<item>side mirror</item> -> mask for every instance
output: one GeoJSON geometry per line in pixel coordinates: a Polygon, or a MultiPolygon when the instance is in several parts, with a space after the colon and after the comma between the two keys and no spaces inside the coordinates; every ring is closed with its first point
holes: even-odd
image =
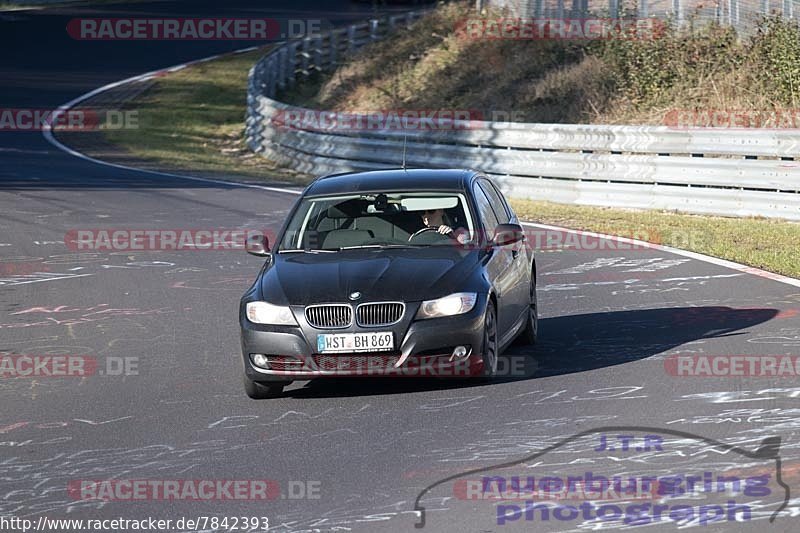
{"type": "Polygon", "coordinates": [[[269,241],[266,235],[260,234],[255,234],[248,237],[245,244],[245,250],[250,254],[259,257],[269,257],[271,254],[269,247],[269,241]]]}
{"type": "Polygon", "coordinates": [[[495,234],[492,240],[492,245],[497,246],[502,246],[515,243],[525,239],[524,229],[518,224],[507,223],[498,225],[495,230],[495,234]]]}

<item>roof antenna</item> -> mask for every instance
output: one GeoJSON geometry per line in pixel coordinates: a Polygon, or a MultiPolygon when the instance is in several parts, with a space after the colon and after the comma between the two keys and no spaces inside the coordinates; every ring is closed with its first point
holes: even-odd
{"type": "Polygon", "coordinates": [[[403,149],[402,162],[402,168],[405,172],[406,168],[406,148],[407,134],[405,134],[404,137],[403,149]]]}

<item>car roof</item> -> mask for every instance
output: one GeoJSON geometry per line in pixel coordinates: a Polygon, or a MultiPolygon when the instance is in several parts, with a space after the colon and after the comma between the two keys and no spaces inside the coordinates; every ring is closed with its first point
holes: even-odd
{"type": "Polygon", "coordinates": [[[478,172],[470,169],[392,169],[329,175],[318,178],[308,186],[305,192],[305,196],[322,196],[360,192],[432,190],[446,190],[461,191],[467,189],[471,180],[478,172]]]}

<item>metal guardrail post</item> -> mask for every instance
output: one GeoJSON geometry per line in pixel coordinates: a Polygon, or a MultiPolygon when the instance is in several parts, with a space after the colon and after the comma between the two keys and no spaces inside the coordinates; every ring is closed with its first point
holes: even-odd
{"type": "Polygon", "coordinates": [[[277,63],[274,57],[269,61],[267,68],[267,74],[268,78],[267,85],[267,94],[271,96],[271,97],[275,95],[276,91],[277,71],[277,63]]]}
{"type": "Polygon", "coordinates": [[[323,69],[322,39],[320,37],[316,37],[312,40],[313,56],[313,63],[312,67],[318,71],[322,71],[323,69]]]}
{"type": "Polygon", "coordinates": [[[378,26],[379,20],[375,19],[371,19],[373,20],[370,20],[370,40],[375,42],[378,38],[378,26]]]}
{"type": "Polygon", "coordinates": [[[295,83],[296,67],[296,62],[298,43],[293,41],[289,46],[288,56],[287,63],[287,83],[288,87],[293,87],[295,83]]]}
{"type": "Polygon", "coordinates": [[[684,21],[684,14],[683,5],[681,0],[673,0],[673,11],[675,19],[675,22],[679,27],[683,25],[684,21]]]}
{"type": "Polygon", "coordinates": [[[335,68],[336,64],[337,64],[338,48],[337,32],[335,30],[331,30],[329,37],[329,65],[335,68]]]}
{"type": "Polygon", "coordinates": [[[643,18],[647,18],[648,16],[648,0],[639,0],[638,7],[638,17],[643,18]]]}
{"type": "Polygon", "coordinates": [[[558,0],[557,5],[556,18],[560,19],[564,18],[564,10],[565,12],[564,0],[558,0]]]}
{"type": "Polygon", "coordinates": [[[618,0],[609,0],[609,16],[613,19],[618,17],[619,15],[619,7],[618,0]]]}
{"type": "Polygon", "coordinates": [[[282,90],[286,88],[286,80],[288,76],[288,72],[289,68],[288,63],[288,52],[287,48],[283,47],[279,49],[278,58],[278,87],[282,90]]]}
{"type": "Polygon", "coordinates": [[[302,42],[302,47],[301,58],[302,56],[301,65],[302,73],[306,74],[308,73],[310,53],[310,39],[307,37],[305,37],[302,42]]]}
{"type": "Polygon", "coordinates": [[[348,52],[352,53],[355,48],[355,33],[356,29],[355,25],[350,25],[347,29],[347,46],[348,52]]]}

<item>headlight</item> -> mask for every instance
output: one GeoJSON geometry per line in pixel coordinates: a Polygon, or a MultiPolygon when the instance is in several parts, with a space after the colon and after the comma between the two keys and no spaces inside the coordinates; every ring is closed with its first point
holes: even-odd
{"type": "Polygon", "coordinates": [[[466,313],[473,309],[477,299],[477,293],[455,293],[435,300],[423,301],[417,314],[417,318],[421,319],[456,315],[466,313]]]}
{"type": "Polygon", "coordinates": [[[246,303],[246,315],[249,321],[259,324],[282,325],[298,325],[289,307],[277,306],[261,301],[246,303]]]}

